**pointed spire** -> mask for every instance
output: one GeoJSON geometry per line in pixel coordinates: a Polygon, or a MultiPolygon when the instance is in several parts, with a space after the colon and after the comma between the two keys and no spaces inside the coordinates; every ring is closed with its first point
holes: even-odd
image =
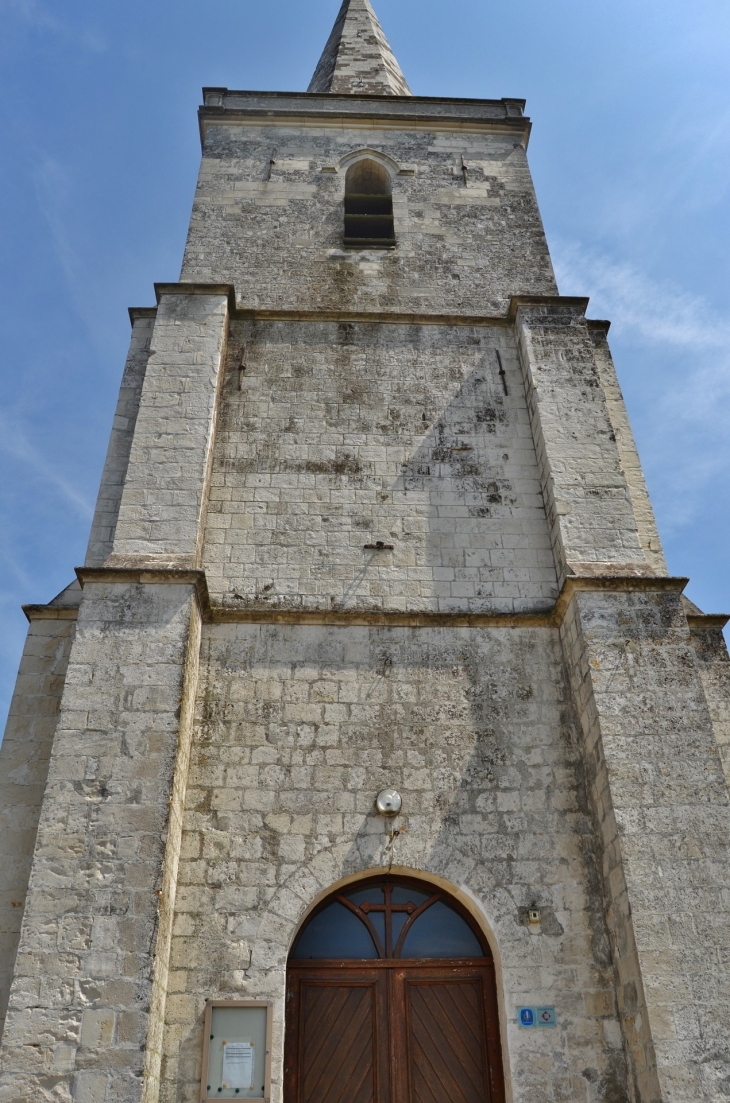
{"type": "Polygon", "coordinates": [[[339,14],[309,86],[308,92],[344,94],[410,96],[411,92],[381,28],[369,0],[343,0],[339,14]]]}

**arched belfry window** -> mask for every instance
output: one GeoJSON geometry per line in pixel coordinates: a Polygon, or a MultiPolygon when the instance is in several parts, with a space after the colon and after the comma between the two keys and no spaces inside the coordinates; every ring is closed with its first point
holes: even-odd
{"type": "Polygon", "coordinates": [[[389,878],[348,888],[337,894],[318,909],[303,927],[292,949],[291,960],[354,959],[390,959],[479,958],[492,955],[483,938],[467,920],[453,900],[443,892],[429,887],[389,878]]]}
{"type": "Polygon", "coordinates": [[[345,191],[345,218],[344,241],[345,246],[365,248],[394,246],[395,242],[391,181],[388,171],[375,160],[364,158],[351,165],[346,174],[345,191]]]}

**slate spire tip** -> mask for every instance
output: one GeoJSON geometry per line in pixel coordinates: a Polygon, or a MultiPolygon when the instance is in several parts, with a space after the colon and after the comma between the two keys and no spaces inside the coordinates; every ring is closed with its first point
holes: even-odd
{"type": "Polygon", "coordinates": [[[317,93],[368,95],[411,96],[411,92],[372,7],[369,0],[343,0],[338,16],[307,91],[317,93]]]}

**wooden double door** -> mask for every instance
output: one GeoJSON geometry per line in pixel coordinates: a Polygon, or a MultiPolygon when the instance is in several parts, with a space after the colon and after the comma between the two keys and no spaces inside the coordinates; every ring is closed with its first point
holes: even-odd
{"type": "Polygon", "coordinates": [[[373,960],[361,963],[290,961],[288,972],[285,1073],[285,1103],[505,1103],[493,960],[484,957],[458,960],[373,960]]]}

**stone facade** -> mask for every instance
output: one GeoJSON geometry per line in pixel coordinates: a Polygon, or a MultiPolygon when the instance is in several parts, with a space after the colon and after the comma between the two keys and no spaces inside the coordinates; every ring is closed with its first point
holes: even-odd
{"type": "Polygon", "coordinates": [[[506,327],[255,321],[231,326],[230,355],[214,455],[204,560],[211,596],[232,608],[329,611],[520,612],[550,611],[557,597],[557,582],[524,389],[512,334],[506,327]],[[366,547],[380,540],[393,550],[374,551],[366,547]],[[242,348],[246,359],[245,372],[238,374],[242,348]]]}
{"type": "Polygon", "coordinates": [[[181,278],[186,281],[232,283],[241,306],[262,311],[360,312],[470,316],[505,316],[513,294],[554,295],[557,289],[526,156],[529,122],[522,115],[522,101],[453,104],[454,119],[445,114],[439,101],[398,98],[247,94],[207,89],[201,119],[205,142],[181,278]],[[369,149],[391,174],[397,249],[349,251],[342,246],[345,172],[350,162],[369,149]]]}
{"type": "Polygon", "coordinates": [[[599,892],[600,865],[584,781],[579,742],[556,629],[459,629],[245,624],[206,629],[198,715],[189,783],[172,955],[163,1100],[196,1100],[205,994],[243,992],[276,1001],[274,1089],[280,1098],[283,995],[287,952],[303,912],[315,895],[352,873],[390,865],[436,875],[457,886],[480,905],[498,948],[504,984],[507,1040],[515,1098],[551,1098],[577,1099],[622,1099],[626,1078],[609,945],[599,892]],[[558,1003],[563,1010],[560,1038],[541,1038],[538,1046],[515,1029],[516,1005],[527,1002],[558,1003]],[[373,794],[390,784],[402,792],[405,808],[394,843],[373,807],[373,794]],[[537,902],[541,910],[541,934],[533,934],[526,919],[529,906],[537,902]]]}
{"type": "Polygon", "coordinates": [[[482,928],[496,960],[501,1036],[509,1103],[716,1103],[729,1097],[728,1007],[730,662],[721,633],[726,617],[705,615],[681,596],[685,580],[669,577],[606,338],[607,323],[586,320],[587,300],[559,297],[526,161],[529,125],[520,102],[412,98],[367,0],[346,0],[308,95],[204,90],[202,163],[180,283],[156,285],[158,307],[132,310],[133,332],[87,556],[76,583],[49,605],[26,607],[31,624],[0,761],[0,1015],[7,1009],[0,1051],[1,1103],[193,1103],[199,1098],[205,1001],[219,998],[271,999],[274,1009],[271,1103],[282,1103],[286,958],[302,920],[333,887],[384,868],[449,888],[482,928]],[[343,248],[344,173],[361,156],[377,161],[391,180],[397,245],[386,249],[343,248]],[[517,1028],[518,1005],[555,1004],[559,1026],[533,1034],[517,1028]],[[403,813],[390,825],[375,812],[374,795],[387,785],[402,792],[403,813]]]}
{"type": "Polygon", "coordinates": [[[46,786],[49,762],[70,649],[75,630],[75,615],[79,594],[73,590],[56,598],[46,610],[27,608],[30,624],[1,750],[0,808],[0,1037],[4,1021],[31,867],[38,820],[46,786]]]}

